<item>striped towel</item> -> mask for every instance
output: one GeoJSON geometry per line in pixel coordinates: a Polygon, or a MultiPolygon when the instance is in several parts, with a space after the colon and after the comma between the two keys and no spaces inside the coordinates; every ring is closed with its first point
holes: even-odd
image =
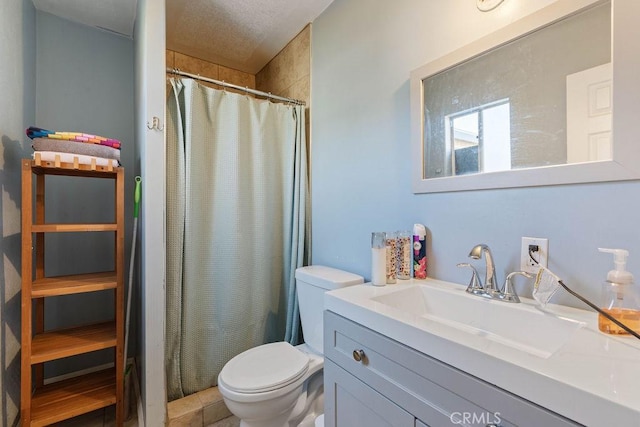
{"type": "Polygon", "coordinates": [[[63,140],[59,140],[47,138],[34,138],[32,147],[36,151],[49,151],[65,153],[71,153],[117,160],[120,161],[120,150],[118,149],[103,145],[97,144],[89,144],[81,142],[63,140]]]}
{"type": "Polygon", "coordinates": [[[118,140],[95,135],[76,132],[62,132],[52,131],[35,127],[30,127],[26,130],[26,134],[30,139],[39,138],[45,138],[59,140],[71,141],[96,144],[108,146],[116,149],[120,149],[122,143],[118,140]]]}

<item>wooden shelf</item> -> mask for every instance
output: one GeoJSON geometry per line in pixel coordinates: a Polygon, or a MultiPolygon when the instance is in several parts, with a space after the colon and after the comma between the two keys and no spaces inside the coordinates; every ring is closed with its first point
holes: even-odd
{"type": "MultiPolygon", "coordinates": [[[[124,411],[124,300],[124,183],[124,169],[120,167],[101,168],[96,165],[82,165],[59,162],[47,162],[24,159],[22,163],[22,255],[21,278],[22,282],[21,303],[21,370],[20,411],[21,426],[45,426],[98,409],[115,404],[115,426],[122,427],[124,411]],[[114,223],[45,223],[45,188],[48,175],[113,179],[115,208],[114,223]],[[114,271],[49,277],[45,274],[45,234],[59,232],[112,232],[115,252],[114,271]],[[111,289],[109,297],[104,300],[113,305],[114,321],[47,331],[45,315],[46,298],[73,294],[77,295],[111,289]],[[114,370],[79,376],[44,386],[44,364],[48,362],[105,349],[112,349],[114,370]]],[[[101,251],[94,256],[101,256],[101,251]]]]}
{"type": "Polygon", "coordinates": [[[31,298],[37,298],[66,295],[79,293],[92,292],[117,288],[117,279],[116,272],[102,272],[87,274],[51,277],[33,280],[31,298]]]}
{"type": "Polygon", "coordinates": [[[114,369],[109,369],[64,380],[37,388],[31,400],[31,412],[32,416],[30,426],[45,426],[108,406],[116,403],[116,382],[114,369]]]}
{"type": "Polygon", "coordinates": [[[115,322],[105,322],[91,325],[59,330],[37,334],[33,337],[31,353],[31,365],[36,364],[107,348],[116,347],[116,333],[115,322]]]}
{"type": "Polygon", "coordinates": [[[97,164],[94,158],[91,164],[83,164],[79,162],[79,157],[74,155],[73,163],[61,161],[61,155],[56,155],[56,160],[42,160],[39,152],[35,152],[35,159],[31,162],[35,167],[66,170],[65,175],[71,175],[73,171],[106,172],[113,172],[118,166],[118,161],[114,159],[109,160],[107,165],[102,166],[97,164]]]}
{"type": "Polygon", "coordinates": [[[113,231],[117,231],[118,225],[116,224],[33,224],[31,228],[33,233],[48,232],[94,232],[113,231]]]}

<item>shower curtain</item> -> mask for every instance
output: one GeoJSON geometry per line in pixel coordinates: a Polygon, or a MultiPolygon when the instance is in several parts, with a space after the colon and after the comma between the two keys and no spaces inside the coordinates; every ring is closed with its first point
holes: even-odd
{"type": "Polygon", "coordinates": [[[294,276],[296,268],[305,265],[305,245],[308,233],[307,212],[308,199],[304,107],[274,103],[203,86],[191,79],[171,79],[166,121],[167,137],[167,265],[166,361],[168,398],[173,400],[215,385],[220,370],[230,358],[254,346],[275,341],[299,342],[299,318],[294,276]]]}

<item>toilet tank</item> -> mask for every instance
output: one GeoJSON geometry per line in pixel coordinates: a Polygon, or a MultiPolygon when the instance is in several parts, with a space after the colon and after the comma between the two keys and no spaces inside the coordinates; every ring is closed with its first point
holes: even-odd
{"type": "Polygon", "coordinates": [[[297,294],[304,338],[308,346],[318,354],[323,354],[323,326],[324,292],[344,287],[364,283],[363,277],[348,272],[324,266],[315,265],[298,268],[295,273],[297,294]]]}

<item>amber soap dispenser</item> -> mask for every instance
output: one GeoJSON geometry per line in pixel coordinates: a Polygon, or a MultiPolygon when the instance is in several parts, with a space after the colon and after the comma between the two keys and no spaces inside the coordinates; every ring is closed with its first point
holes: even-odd
{"type": "MultiPolygon", "coordinates": [[[[629,254],[627,250],[621,249],[614,249],[598,248],[599,251],[613,254],[614,258],[615,269],[608,272],[607,279],[603,284],[602,289],[602,309],[614,318],[635,332],[640,333],[640,296],[633,282],[633,276],[630,272],[626,271],[626,261],[629,254]]],[[[628,335],[628,332],[618,326],[605,317],[600,314],[598,316],[598,324],[599,330],[605,333],[619,335],[628,335]]]]}

